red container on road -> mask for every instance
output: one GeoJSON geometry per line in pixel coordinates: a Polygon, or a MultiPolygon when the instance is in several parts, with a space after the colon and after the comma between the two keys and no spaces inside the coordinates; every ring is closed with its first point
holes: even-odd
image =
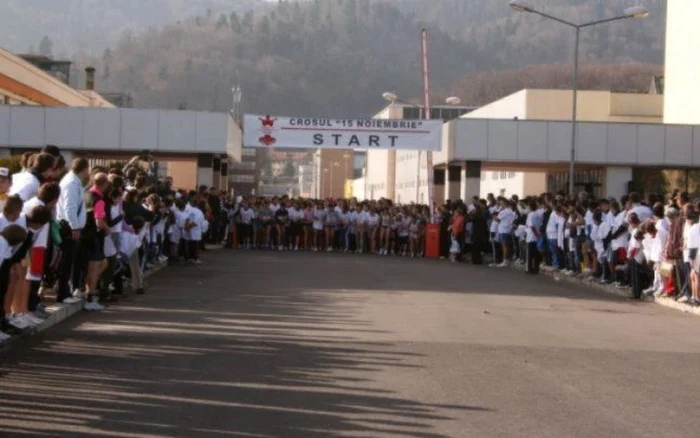
{"type": "Polygon", "coordinates": [[[427,224],[426,228],[425,249],[425,258],[439,258],[440,254],[440,224],[427,224]]]}

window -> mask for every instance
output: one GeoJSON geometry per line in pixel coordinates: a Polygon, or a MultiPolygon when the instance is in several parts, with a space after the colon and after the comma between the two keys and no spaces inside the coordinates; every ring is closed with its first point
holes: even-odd
{"type": "Polygon", "coordinates": [[[497,171],[493,171],[492,174],[492,178],[493,180],[497,180],[498,179],[498,175],[499,175],[497,171]]]}
{"type": "Polygon", "coordinates": [[[256,164],[255,161],[242,161],[244,162],[237,163],[235,167],[236,167],[236,169],[250,170],[254,170],[256,168],[256,164]]]}
{"type": "Polygon", "coordinates": [[[515,178],[516,174],[516,172],[512,172],[512,171],[508,173],[508,178],[511,179],[515,178]]]}
{"type": "Polygon", "coordinates": [[[230,181],[236,183],[253,183],[255,178],[254,175],[231,175],[229,178],[230,181]]]}
{"type": "Polygon", "coordinates": [[[502,179],[506,179],[507,177],[507,172],[505,171],[501,171],[500,174],[500,178],[502,179]]]}
{"type": "Polygon", "coordinates": [[[256,154],[256,148],[242,148],[242,156],[255,156],[256,154]]]}

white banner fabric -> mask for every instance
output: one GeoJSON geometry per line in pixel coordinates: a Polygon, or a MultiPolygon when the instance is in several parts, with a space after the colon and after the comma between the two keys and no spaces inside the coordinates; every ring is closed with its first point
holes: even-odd
{"type": "Polygon", "coordinates": [[[443,121],[382,119],[337,119],[265,116],[246,114],[244,118],[244,147],[283,148],[307,148],[366,149],[412,150],[438,151],[441,146],[443,121]]]}

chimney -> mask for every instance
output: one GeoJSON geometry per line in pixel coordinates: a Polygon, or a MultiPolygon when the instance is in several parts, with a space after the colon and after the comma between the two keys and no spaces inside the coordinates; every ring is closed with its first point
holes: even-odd
{"type": "Polygon", "coordinates": [[[87,67],[86,69],[85,67],[86,79],[86,84],[85,86],[86,90],[94,90],[95,86],[95,68],[93,67],[87,67]]]}

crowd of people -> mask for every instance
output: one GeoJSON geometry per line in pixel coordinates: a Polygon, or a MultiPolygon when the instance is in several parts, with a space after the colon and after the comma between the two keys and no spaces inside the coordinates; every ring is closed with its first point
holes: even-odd
{"type": "Polygon", "coordinates": [[[442,229],[452,237],[443,244],[443,254],[450,250],[455,261],[470,251],[474,262],[480,265],[482,252],[490,252],[493,257],[492,267],[506,267],[514,263],[525,264],[527,274],[538,274],[541,269],[559,272],[563,275],[576,276],[606,284],[614,284],[618,289],[629,290],[630,299],[641,299],[650,295],[672,297],[680,302],[700,306],[700,258],[697,253],[700,246],[699,203],[693,204],[687,192],[675,191],[666,197],[652,194],[645,199],[638,193],[630,193],[617,200],[612,198],[594,199],[585,192],[571,198],[563,194],[554,195],[548,193],[523,199],[488,196],[485,200],[475,198],[469,206],[459,201],[445,208],[441,217],[442,229]]]}
{"type": "Polygon", "coordinates": [[[585,192],[573,197],[548,193],[523,199],[489,196],[483,199],[449,201],[433,210],[423,205],[397,205],[386,199],[359,201],[355,199],[325,200],[297,199],[286,197],[257,197],[241,198],[220,204],[229,223],[228,242],[241,250],[309,251],[365,253],[385,256],[424,257],[427,223],[440,225],[440,258],[483,264],[485,253],[491,256],[491,267],[500,268],[519,263],[525,265],[527,274],[538,274],[541,270],[560,271],[562,275],[578,276],[629,291],[630,298],[639,299],[649,295],[673,297],[681,302],[700,306],[700,258],[696,255],[700,245],[699,204],[692,204],[687,193],[676,191],[666,197],[650,194],[645,200],[636,192],[617,199],[595,199],[585,192]]]}
{"type": "Polygon", "coordinates": [[[0,316],[0,341],[5,341],[15,334],[42,323],[47,316],[46,305],[54,300],[64,303],[83,303],[86,310],[95,311],[104,310],[102,302],[145,293],[143,276],[150,266],[168,261],[198,264],[202,238],[209,231],[210,199],[219,195],[206,188],[199,191],[174,191],[171,178],[156,179],[152,172],[152,156],[146,152],[133,158],[125,166],[108,168],[90,165],[86,158],[77,158],[67,165],[57,146],[47,146],[39,152],[23,154],[21,158],[21,171],[11,175],[7,168],[0,168],[0,299],[3,307],[0,316]]]}
{"type": "Polygon", "coordinates": [[[516,263],[526,265],[527,274],[538,274],[540,269],[560,271],[562,275],[579,276],[629,290],[630,298],[639,299],[649,295],[673,297],[679,301],[700,307],[700,226],[698,222],[700,203],[691,203],[688,193],[676,191],[666,197],[633,193],[618,199],[594,199],[585,192],[574,197],[549,193],[523,199],[488,196],[447,202],[433,209],[423,205],[400,205],[387,200],[318,200],[284,197],[238,197],[204,186],[195,191],[174,190],[172,179],[153,176],[153,159],[146,151],[120,167],[91,166],[86,158],[77,158],[68,166],[56,146],[47,146],[39,152],[21,156],[21,171],[11,175],[7,168],[0,168],[0,335],[0,341],[44,322],[47,302],[82,303],[87,311],[104,310],[102,303],[145,292],[143,275],[152,265],[165,262],[198,264],[206,242],[247,250],[337,252],[415,258],[425,257],[426,229],[431,222],[440,228],[439,257],[484,264],[484,254],[490,254],[492,268],[504,268],[516,263]]]}

